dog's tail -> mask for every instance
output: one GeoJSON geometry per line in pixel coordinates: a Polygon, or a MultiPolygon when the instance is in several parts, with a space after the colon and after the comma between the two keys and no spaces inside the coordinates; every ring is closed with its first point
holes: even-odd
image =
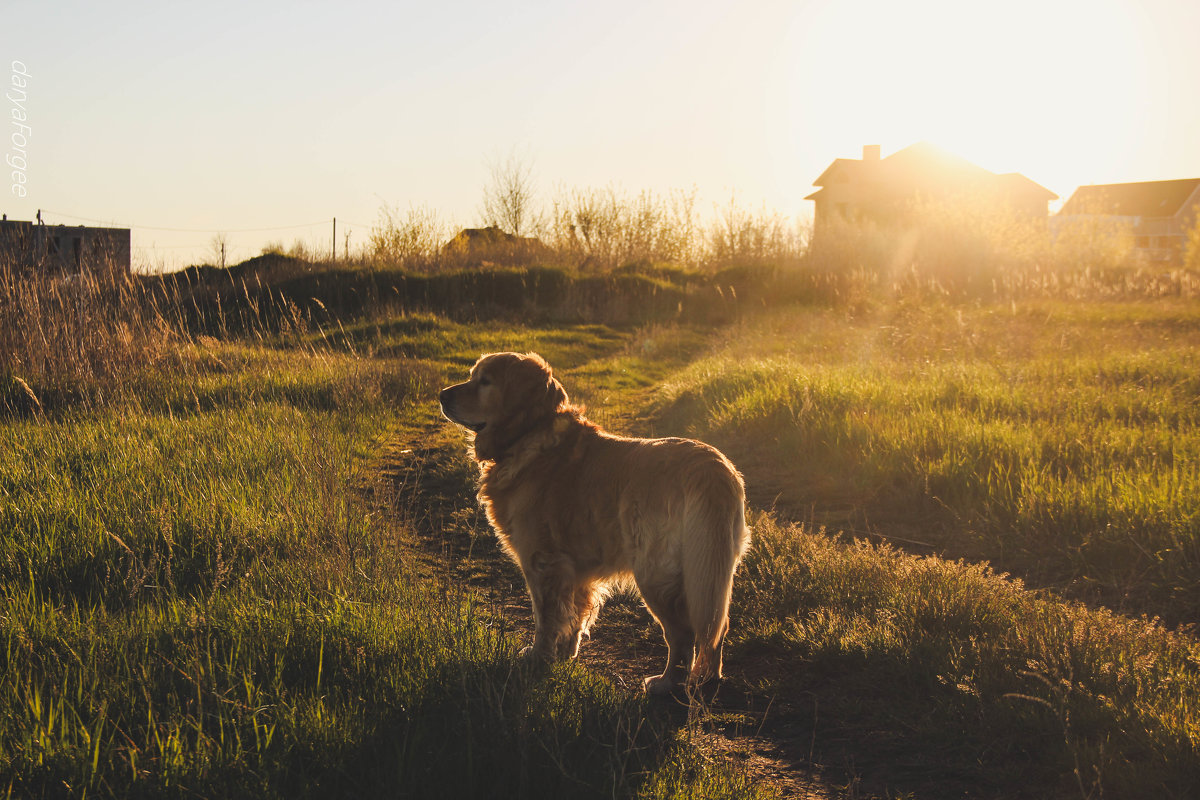
{"type": "Polygon", "coordinates": [[[689,548],[684,560],[684,588],[690,622],[695,635],[696,653],[690,679],[700,684],[721,677],[723,643],[728,627],[728,614],[734,573],[750,541],[750,532],[745,521],[745,500],[743,483],[735,468],[722,457],[721,469],[712,471],[704,482],[703,492],[696,494],[687,527],[695,539],[695,546],[689,548]]]}

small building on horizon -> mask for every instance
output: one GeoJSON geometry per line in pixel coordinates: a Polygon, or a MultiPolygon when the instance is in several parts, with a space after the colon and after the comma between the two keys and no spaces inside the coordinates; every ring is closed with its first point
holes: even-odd
{"type": "Polygon", "coordinates": [[[107,228],[83,226],[46,225],[41,222],[9,220],[6,214],[0,221],[0,259],[21,269],[78,272],[89,270],[109,270],[117,272],[129,272],[131,268],[131,236],[129,228],[107,228]]]}
{"type": "Polygon", "coordinates": [[[514,258],[525,258],[543,256],[547,251],[546,246],[536,237],[520,236],[508,233],[497,226],[493,225],[483,228],[463,228],[442,247],[443,254],[468,261],[479,261],[484,263],[492,261],[502,262],[514,258]]]}
{"type": "Polygon", "coordinates": [[[1200,178],[1186,179],[1081,186],[1074,192],[1055,217],[1054,226],[1059,229],[1078,221],[1104,221],[1127,227],[1133,238],[1134,252],[1146,261],[1163,264],[1182,264],[1188,235],[1197,224],[1200,213],[1200,178]]]}
{"type": "Polygon", "coordinates": [[[943,204],[969,203],[978,208],[992,208],[1033,218],[1047,219],[1049,202],[1059,197],[1051,191],[1018,173],[996,174],[926,142],[918,142],[883,158],[879,145],[864,145],[861,159],[835,159],[813,183],[820,189],[804,198],[815,202],[814,232],[818,237],[824,226],[839,219],[849,222],[871,222],[884,226],[902,225],[917,205],[924,203],[943,204]]]}

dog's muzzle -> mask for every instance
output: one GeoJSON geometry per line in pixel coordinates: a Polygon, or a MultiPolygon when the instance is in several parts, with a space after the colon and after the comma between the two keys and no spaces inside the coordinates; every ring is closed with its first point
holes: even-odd
{"type": "Polygon", "coordinates": [[[443,415],[452,422],[467,428],[478,434],[481,431],[486,427],[486,422],[473,423],[462,420],[455,414],[454,409],[453,390],[458,387],[448,387],[440,392],[439,397],[439,401],[443,415]]]}

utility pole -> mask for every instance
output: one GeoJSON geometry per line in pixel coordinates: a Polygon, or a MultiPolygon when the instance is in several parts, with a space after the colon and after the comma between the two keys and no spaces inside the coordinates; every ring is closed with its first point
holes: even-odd
{"type": "Polygon", "coordinates": [[[332,253],[333,255],[332,260],[336,263],[336,217],[333,218],[332,243],[332,253]]]}

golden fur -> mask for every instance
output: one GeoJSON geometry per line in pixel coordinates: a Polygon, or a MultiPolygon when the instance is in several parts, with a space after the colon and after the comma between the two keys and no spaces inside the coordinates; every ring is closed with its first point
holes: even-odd
{"type": "Polygon", "coordinates": [[[632,577],[651,613],[661,625],[670,652],[663,674],[645,679],[647,692],[668,693],[686,680],[699,683],[719,679],[733,575],[750,539],[744,518],[744,488],[741,476],[724,455],[705,443],[683,438],[641,439],[611,435],[585,419],[541,357],[535,354],[498,353],[482,356],[472,369],[469,380],[441,391],[441,408],[447,419],[475,431],[474,453],[481,466],[481,501],[500,540],[523,571],[532,602],[536,628],[534,642],[525,654],[550,660],[574,657],[611,584],[632,577]]]}

